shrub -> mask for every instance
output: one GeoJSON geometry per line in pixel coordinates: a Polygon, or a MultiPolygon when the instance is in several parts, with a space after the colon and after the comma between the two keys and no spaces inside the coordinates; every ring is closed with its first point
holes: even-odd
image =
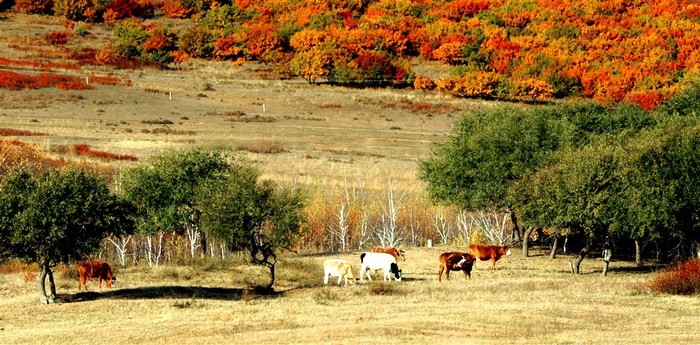
{"type": "Polygon", "coordinates": [[[657,292],[680,295],[687,295],[698,294],[700,291],[700,260],[694,259],[689,261],[677,264],[669,267],[663,272],[658,275],[649,285],[650,289],[657,292]]]}
{"type": "Polygon", "coordinates": [[[54,4],[53,0],[16,0],[13,9],[18,12],[32,14],[51,14],[54,4]]]}
{"type": "Polygon", "coordinates": [[[176,18],[181,19],[188,18],[197,11],[194,7],[187,7],[186,4],[179,0],[164,0],[161,10],[162,14],[166,17],[171,18],[176,18]]]}
{"type": "Polygon", "coordinates": [[[418,90],[420,89],[427,90],[434,90],[436,86],[435,82],[430,78],[428,77],[424,77],[420,76],[415,78],[414,84],[414,88],[418,90]]]}
{"type": "Polygon", "coordinates": [[[54,0],[54,6],[53,8],[56,15],[63,16],[70,20],[77,21],[95,21],[97,18],[97,5],[95,0],[54,0]]]}
{"type": "Polygon", "coordinates": [[[61,46],[67,44],[70,33],[66,31],[52,31],[47,33],[43,36],[47,43],[48,43],[55,46],[61,46]]]}
{"type": "Polygon", "coordinates": [[[115,0],[105,6],[105,11],[103,15],[103,18],[106,23],[110,24],[122,19],[133,17],[148,18],[153,16],[154,12],[154,7],[153,3],[145,1],[127,0],[115,0]]]}

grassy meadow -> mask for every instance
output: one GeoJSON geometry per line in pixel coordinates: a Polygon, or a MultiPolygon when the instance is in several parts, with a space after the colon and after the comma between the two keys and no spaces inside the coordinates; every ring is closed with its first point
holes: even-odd
{"type": "Polygon", "coordinates": [[[645,286],[657,273],[649,268],[637,269],[632,262],[613,261],[608,277],[601,276],[602,262],[595,258],[583,260],[581,275],[573,276],[567,269],[572,256],[562,255],[551,261],[545,250],[536,249],[525,259],[517,252],[499,261],[495,273],[488,270],[489,262],[478,262],[470,280],[455,271],[449,280],[437,281],[438,257],[442,251],[465,249],[455,248],[407,248],[407,260],[399,263],[405,275],[401,282],[366,282],[345,286],[323,285],[322,261],[329,257],[347,258],[359,269],[359,252],[302,256],[290,253],[279,259],[276,295],[262,294],[246,287],[266,278],[264,270],[247,265],[242,257],[216,261],[199,261],[155,268],[141,267],[115,268],[117,281],[113,289],[98,288],[95,280],[89,283],[89,292],[77,292],[77,278],[71,268],[58,268],[55,276],[60,300],[52,305],[39,305],[36,281],[25,282],[25,271],[0,275],[0,344],[56,343],[71,344],[98,342],[117,344],[205,344],[220,343],[243,344],[319,344],[324,343],[353,344],[400,343],[481,344],[505,343],[518,344],[656,344],[699,343],[700,331],[696,326],[700,311],[699,298],[653,294],[645,286]]]}

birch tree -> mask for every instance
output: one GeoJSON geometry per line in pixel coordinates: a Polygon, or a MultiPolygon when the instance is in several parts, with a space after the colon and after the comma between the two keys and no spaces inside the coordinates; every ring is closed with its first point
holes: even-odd
{"type": "Polygon", "coordinates": [[[374,231],[375,235],[381,246],[386,247],[394,247],[400,245],[404,240],[404,236],[397,223],[397,219],[399,214],[401,200],[403,195],[396,201],[394,197],[393,187],[390,182],[387,191],[387,203],[382,205],[382,212],[380,215],[380,222],[375,224],[374,231]]]}

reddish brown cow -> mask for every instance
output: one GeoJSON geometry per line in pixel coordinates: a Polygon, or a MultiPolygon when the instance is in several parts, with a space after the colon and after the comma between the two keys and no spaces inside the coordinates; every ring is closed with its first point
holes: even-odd
{"type": "Polygon", "coordinates": [[[483,261],[490,260],[492,265],[491,266],[491,270],[495,270],[495,263],[504,255],[509,256],[511,253],[510,249],[506,246],[482,245],[470,244],[468,247],[468,253],[479,259],[483,261]]]}
{"type": "Polygon", "coordinates": [[[403,262],[404,261],[406,260],[405,255],[405,251],[400,249],[398,249],[395,247],[374,247],[371,251],[371,252],[380,253],[387,253],[392,255],[398,262],[400,258],[403,262]]]}
{"type": "Polygon", "coordinates": [[[97,278],[99,283],[99,287],[101,288],[102,280],[105,280],[107,287],[112,287],[112,282],[117,279],[113,275],[110,265],[105,262],[99,261],[94,261],[90,262],[81,262],[77,265],[77,269],[79,276],[79,292],[82,286],[84,286],[87,292],[87,287],[86,283],[88,279],[97,278]]]}
{"type": "Polygon", "coordinates": [[[473,265],[476,259],[475,257],[467,253],[461,252],[445,252],[440,255],[440,266],[438,274],[438,279],[440,282],[444,270],[446,273],[446,279],[449,280],[449,275],[450,271],[460,271],[460,270],[464,272],[465,277],[471,279],[471,273],[473,265]]]}

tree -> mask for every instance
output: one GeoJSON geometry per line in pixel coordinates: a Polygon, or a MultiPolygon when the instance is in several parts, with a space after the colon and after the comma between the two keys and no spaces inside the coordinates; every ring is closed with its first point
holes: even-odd
{"type": "MultiPolygon", "coordinates": [[[[507,192],[511,185],[530,173],[557,160],[554,154],[562,147],[569,143],[563,139],[568,131],[564,124],[551,118],[551,114],[539,108],[532,110],[510,107],[501,107],[494,110],[469,112],[457,123],[448,142],[438,147],[430,158],[419,163],[420,177],[428,183],[427,191],[431,198],[444,203],[457,205],[462,209],[471,211],[487,209],[497,210],[503,208],[510,212],[513,225],[517,227],[518,221],[507,192]]],[[[527,257],[527,239],[529,234],[522,235],[524,253],[527,257]]]]}
{"type": "Polygon", "coordinates": [[[198,246],[206,253],[206,236],[201,231],[202,200],[207,197],[208,190],[211,186],[224,181],[229,168],[229,162],[232,158],[231,153],[226,151],[213,150],[191,149],[192,150],[173,151],[153,158],[151,165],[138,166],[125,172],[122,182],[122,188],[126,198],[136,205],[138,212],[138,231],[148,237],[162,232],[171,230],[186,234],[190,241],[190,255],[194,258],[198,246]]]}
{"type": "Polygon", "coordinates": [[[52,270],[59,263],[68,264],[72,261],[82,259],[98,250],[103,239],[109,235],[118,235],[132,232],[131,205],[111,193],[103,179],[94,173],[83,170],[69,169],[64,171],[52,170],[35,177],[23,170],[13,170],[6,177],[0,189],[0,252],[30,262],[35,262],[40,266],[39,290],[41,302],[46,304],[55,302],[56,292],[52,270]],[[46,294],[45,284],[47,277],[50,285],[50,295],[46,294]]]}
{"type": "Polygon", "coordinates": [[[572,273],[579,273],[580,262],[586,257],[594,240],[601,239],[609,232],[617,212],[620,211],[621,195],[620,171],[624,165],[625,153],[619,146],[602,143],[598,146],[588,146],[565,155],[559,163],[543,169],[517,183],[514,187],[516,197],[515,208],[527,223],[539,227],[550,227],[562,229],[571,229],[572,233],[581,233],[585,235],[586,242],[577,259],[572,264],[572,273]]]}
{"type": "Polygon", "coordinates": [[[277,260],[277,252],[282,249],[290,249],[299,238],[303,217],[304,199],[300,191],[278,187],[270,180],[259,180],[260,172],[247,163],[241,162],[232,165],[225,184],[219,185],[209,193],[210,197],[206,200],[202,221],[203,227],[218,239],[226,242],[232,250],[245,250],[249,252],[253,264],[266,266],[270,272],[270,281],[265,288],[271,289],[275,280],[275,267],[277,260]]]}

